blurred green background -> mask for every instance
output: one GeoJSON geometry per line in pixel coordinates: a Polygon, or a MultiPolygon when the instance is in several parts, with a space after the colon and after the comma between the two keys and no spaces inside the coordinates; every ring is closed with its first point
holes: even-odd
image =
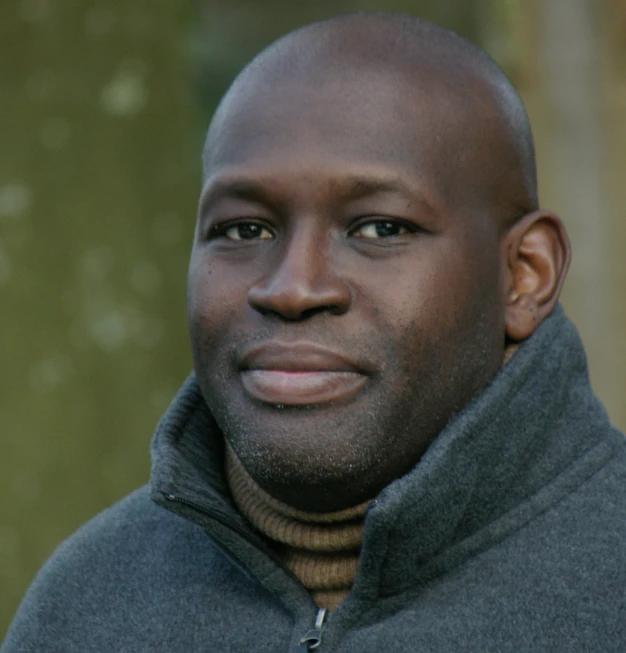
{"type": "Polygon", "coordinates": [[[185,317],[185,275],[200,179],[200,152],[204,131],[216,102],[234,75],[258,49],[289,29],[318,18],[359,9],[400,10],[430,18],[455,29],[485,47],[506,69],[527,103],[537,140],[542,205],[563,215],[576,252],[563,302],[582,332],[590,357],[593,382],[616,424],[626,428],[626,257],[626,23],[626,3],[621,0],[560,0],[266,1],[193,2],[189,0],[3,0],[0,6],[0,548],[0,639],[29,581],[56,545],[89,517],[148,479],[148,446],[156,422],[190,368],[185,317]]]}

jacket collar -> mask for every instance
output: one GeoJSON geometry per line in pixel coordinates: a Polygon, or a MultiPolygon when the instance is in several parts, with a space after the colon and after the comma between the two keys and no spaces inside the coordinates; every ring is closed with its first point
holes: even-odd
{"type": "Polygon", "coordinates": [[[449,422],[412,471],[386,488],[369,514],[361,561],[362,569],[378,579],[378,592],[391,595],[423,582],[495,543],[572,490],[609,458],[613,448],[606,443],[599,444],[610,426],[604,409],[590,389],[584,349],[574,326],[559,306],[519,348],[486,389],[449,422]]]}

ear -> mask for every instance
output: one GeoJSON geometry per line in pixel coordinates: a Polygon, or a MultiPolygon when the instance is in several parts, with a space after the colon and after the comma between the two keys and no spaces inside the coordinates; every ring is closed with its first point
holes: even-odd
{"type": "Polygon", "coordinates": [[[504,286],[505,294],[505,325],[507,338],[512,341],[520,341],[529,337],[544,318],[550,314],[558,300],[571,257],[569,238],[559,217],[548,211],[536,211],[528,214],[511,226],[504,236],[502,242],[505,264],[504,270],[505,278],[504,286]]]}

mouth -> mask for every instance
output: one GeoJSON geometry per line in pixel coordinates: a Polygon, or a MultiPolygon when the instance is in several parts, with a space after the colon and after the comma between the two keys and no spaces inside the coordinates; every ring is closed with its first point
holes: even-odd
{"type": "Polygon", "coordinates": [[[334,403],[348,400],[358,393],[367,381],[367,377],[361,374],[350,372],[316,371],[250,370],[242,373],[242,379],[244,387],[251,396],[260,401],[279,406],[294,406],[317,405],[327,403],[334,403]]]}
{"type": "Polygon", "coordinates": [[[369,372],[343,354],[314,345],[305,343],[290,344],[268,343],[252,350],[243,358],[240,370],[243,387],[250,396],[259,401],[276,406],[304,406],[346,402],[358,394],[369,380],[369,372]]]}

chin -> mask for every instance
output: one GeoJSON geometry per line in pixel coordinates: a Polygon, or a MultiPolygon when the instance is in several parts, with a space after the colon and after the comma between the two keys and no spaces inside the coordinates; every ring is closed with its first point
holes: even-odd
{"type": "MultiPolygon", "coordinates": [[[[333,511],[357,505],[375,497],[382,488],[407,470],[398,468],[398,460],[393,456],[381,456],[381,452],[389,449],[389,442],[381,436],[385,431],[376,420],[364,420],[362,416],[368,414],[358,401],[345,406],[305,407],[292,408],[258,407],[244,414],[236,421],[229,419],[220,424],[227,439],[250,476],[271,496],[298,509],[313,512],[333,511]]],[[[402,465],[407,460],[406,456],[401,456],[402,465]]]]}

